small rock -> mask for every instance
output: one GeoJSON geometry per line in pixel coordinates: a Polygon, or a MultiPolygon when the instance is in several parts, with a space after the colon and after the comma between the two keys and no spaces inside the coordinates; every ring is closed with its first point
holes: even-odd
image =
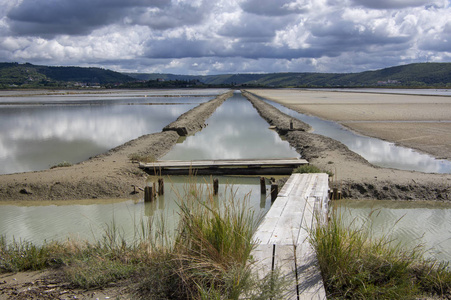
{"type": "Polygon", "coordinates": [[[24,188],[19,191],[21,194],[31,195],[32,193],[32,192],[24,188]]]}

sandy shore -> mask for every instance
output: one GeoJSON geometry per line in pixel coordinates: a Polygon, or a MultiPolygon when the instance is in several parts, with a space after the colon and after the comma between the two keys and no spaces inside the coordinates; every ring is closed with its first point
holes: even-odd
{"type": "Polygon", "coordinates": [[[68,200],[105,198],[130,198],[136,189],[132,186],[144,187],[146,183],[147,174],[139,169],[136,162],[132,162],[129,157],[133,154],[158,158],[167,153],[177,142],[180,131],[190,135],[201,129],[204,122],[225,100],[231,96],[233,92],[228,92],[208,102],[201,104],[188,112],[182,115],[174,122],[168,125],[163,132],[146,135],[128,142],[105,153],[70,167],[58,168],[42,171],[12,174],[0,176],[0,201],[41,200],[68,200]]]}
{"type": "Polygon", "coordinates": [[[451,108],[451,97],[443,96],[430,96],[412,95],[322,91],[298,90],[287,90],[276,89],[272,90],[248,90],[251,92],[284,105],[296,111],[306,114],[317,116],[321,118],[337,122],[361,134],[382,139],[427,153],[439,158],[451,159],[451,108]]]}
{"type": "MultiPolygon", "coordinates": [[[[342,143],[326,137],[308,132],[305,128],[296,128],[286,131],[286,124],[292,117],[267,107],[271,106],[251,95],[243,94],[248,97],[263,117],[281,133],[286,133],[286,139],[300,154],[312,164],[317,166],[323,170],[332,172],[334,174],[329,186],[339,188],[343,193],[343,197],[355,199],[391,199],[414,200],[451,200],[451,174],[431,174],[409,171],[405,171],[375,167],[359,155],[351,151],[342,143]],[[273,115],[277,113],[277,118],[273,115]]],[[[262,91],[259,95],[264,95],[262,91]]]]}
{"type": "MultiPolygon", "coordinates": [[[[146,156],[150,155],[158,158],[162,156],[174,146],[181,135],[190,134],[200,130],[205,121],[233,92],[229,92],[197,107],[181,116],[174,122],[165,127],[163,132],[146,135],[71,167],[0,176],[0,200],[7,201],[34,200],[75,200],[80,199],[131,198],[135,190],[134,186],[145,187],[147,175],[139,169],[137,164],[129,160],[131,154],[146,156]]],[[[376,199],[433,200],[451,200],[451,174],[429,174],[380,168],[374,166],[339,142],[309,132],[310,128],[307,124],[297,120],[290,126],[291,118],[273,107],[255,98],[248,96],[263,118],[277,130],[309,162],[335,174],[330,185],[341,189],[345,197],[357,199],[371,198],[376,199]]],[[[264,90],[255,92],[270,98],[287,99],[285,104],[289,105],[299,91],[264,90]]],[[[330,96],[323,92],[305,92],[309,95],[331,102],[330,96]]],[[[349,104],[343,103],[343,107],[357,105],[358,97],[353,94],[348,99],[349,104]]],[[[313,107],[316,100],[307,97],[304,102],[313,107]]],[[[338,93],[344,103],[346,93],[338,93]]],[[[407,139],[401,132],[397,132],[407,143],[407,139]]],[[[383,106],[384,98],[381,103],[367,106],[383,106]]],[[[438,101],[446,102],[444,97],[437,97],[438,101]]],[[[358,126],[364,126],[368,123],[360,122],[358,126]]],[[[414,96],[415,102],[422,100],[414,96]]],[[[441,132],[445,135],[446,127],[441,132]]],[[[409,141],[415,143],[415,138],[409,141]]]]}

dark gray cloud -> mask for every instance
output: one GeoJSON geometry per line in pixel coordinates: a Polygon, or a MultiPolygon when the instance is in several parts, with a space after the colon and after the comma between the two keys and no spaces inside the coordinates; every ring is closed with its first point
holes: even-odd
{"type": "Polygon", "coordinates": [[[276,31],[283,28],[293,21],[293,17],[277,17],[277,18],[265,16],[253,16],[247,13],[244,13],[237,19],[227,22],[218,30],[218,34],[228,37],[244,38],[251,41],[258,41],[262,42],[267,41],[275,36],[276,31]]]}
{"type": "Polygon", "coordinates": [[[194,25],[201,23],[210,12],[213,5],[211,1],[204,0],[199,3],[200,4],[194,5],[190,2],[172,3],[166,6],[155,9],[153,7],[139,8],[134,9],[132,13],[129,16],[133,23],[136,24],[148,26],[155,29],[164,30],[184,26],[194,25]]]}
{"type": "Polygon", "coordinates": [[[450,2],[446,0],[342,0],[314,1],[310,0],[127,0],[0,0],[0,61],[13,61],[55,65],[98,66],[122,71],[165,72],[205,74],[235,72],[358,71],[420,61],[451,61],[451,23],[447,20],[451,13],[450,2]]]}
{"type": "Polygon", "coordinates": [[[25,0],[17,6],[11,9],[7,15],[11,31],[15,34],[20,35],[38,35],[51,36],[59,34],[77,35],[86,34],[97,28],[103,27],[109,24],[120,22],[129,9],[139,6],[158,7],[163,7],[169,4],[170,0],[129,0],[125,1],[117,0],[47,0],[43,1],[25,0]]]}
{"type": "Polygon", "coordinates": [[[292,0],[280,0],[276,1],[272,0],[246,0],[241,3],[241,8],[246,12],[255,14],[259,15],[272,16],[280,16],[284,15],[293,14],[303,13],[307,11],[311,0],[304,0],[300,1],[292,0]]]}
{"type": "Polygon", "coordinates": [[[427,0],[353,0],[354,4],[362,5],[369,8],[382,9],[395,9],[400,8],[415,7],[429,5],[431,4],[431,1],[427,0]]]}

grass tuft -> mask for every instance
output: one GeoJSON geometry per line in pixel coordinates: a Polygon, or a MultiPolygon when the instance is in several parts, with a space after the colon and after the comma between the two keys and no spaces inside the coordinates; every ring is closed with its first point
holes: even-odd
{"type": "Polygon", "coordinates": [[[327,173],[331,178],[334,174],[332,172],[328,171],[324,171],[314,165],[306,164],[307,165],[302,165],[293,170],[293,173],[302,173],[300,174],[307,173],[327,173]]]}
{"type": "Polygon", "coordinates": [[[50,169],[65,167],[71,167],[73,164],[69,162],[65,161],[62,162],[57,164],[50,167],[50,169]]]}
{"type": "Polygon", "coordinates": [[[395,243],[386,236],[379,238],[372,237],[369,231],[363,227],[356,229],[350,228],[343,223],[338,212],[334,212],[327,224],[321,224],[312,230],[310,238],[317,255],[326,290],[328,297],[335,299],[408,299],[414,298],[420,295],[436,295],[443,296],[451,292],[451,273],[447,264],[424,259],[424,252],[421,246],[410,249],[404,249],[401,244],[395,243]]]}
{"type": "Polygon", "coordinates": [[[148,163],[155,162],[156,160],[155,156],[151,155],[144,155],[136,153],[133,153],[128,156],[128,158],[133,162],[139,162],[148,163]]]}

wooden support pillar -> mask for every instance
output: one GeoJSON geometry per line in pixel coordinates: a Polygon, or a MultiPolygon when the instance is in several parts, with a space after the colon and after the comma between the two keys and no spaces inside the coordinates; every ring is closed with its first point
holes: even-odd
{"type": "Polygon", "coordinates": [[[216,177],[213,181],[213,189],[214,195],[217,195],[218,194],[219,186],[219,181],[216,177]]]}
{"type": "Polygon", "coordinates": [[[340,200],[341,198],[341,191],[337,188],[333,188],[332,192],[330,192],[330,199],[333,200],[340,200]]]}
{"type": "Polygon", "coordinates": [[[164,180],[163,178],[159,178],[158,181],[158,194],[160,195],[164,195],[164,180]]]}
{"type": "Polygon", "coordinates": [[[266,184],[265,179],[264,177],[260,177],[261,195],[262,194],[266,194],[266,184]]]}
{"type": "Polygon", "coordinates": [[[147,202],[152,202],[154,198],[154,192],[152,187],[150,186],[146,186],[144,190],[144,201],[147,202]]]}
{"type": "Polygon", "coordinates": [[[276,184],[271,184],[271,200],[273,203],[276,199],[278,194],[278,185],[276,184]]]}

